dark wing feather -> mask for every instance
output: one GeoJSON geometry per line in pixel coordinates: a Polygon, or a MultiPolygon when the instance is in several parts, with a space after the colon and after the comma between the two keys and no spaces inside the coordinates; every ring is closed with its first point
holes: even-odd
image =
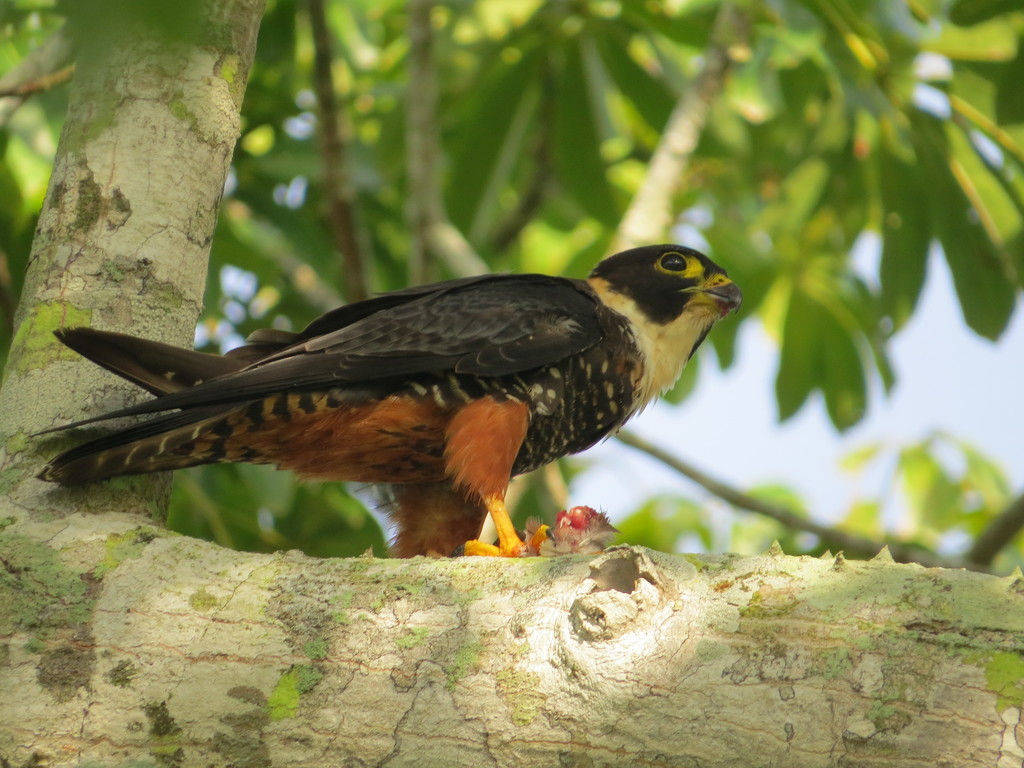
{"type": "Polygon", "coordinates": [[[596,319],[597,300],[585,282],[534,274],[467,278],[399,292],[344,307],[316,321],[296,336],[296,342],[241,370],[150,401],[67,426],[74,426],[114,417],[248,401],[285,391],[311,390],[450,371],[482,376],[502,376],[552,364],[599,342],[602,333],[596,319]],[[324,331],[318,335],[308,335],[309,327],[324,331]]]}
{"type": "Polygon", "coordinates": [[[295,341],[298,342],[322,336],[351,325],[369,316],[396,306],[409,303],[421,298],[462,290],[475,284],[506,280],[508,276],[496,275],[484,275],[457,279],[417,286],[390,292],[362,301],[345,305],[320,315],[295,336],[295,341]]]}
{"type": "Polygon", "coordinates": [[[470,284],[444,290],[386,310],[362,321],[316,337],[267,357],[260,366],[299,355],[324,354],[332,358],[338,380],[353,381],[451,370],[482,376],[501,376],[547,365],[590,346],[599,340],[600,332],[595,319],[595,301],[581,283],[544,276],[525,275],[475,280],[470,284]]]}
{"type": "Polygon", "coordinates": [[[372,315],[425,296],[463,288],[476,283],[488,281],[500,276],[489,275],[470,277],[413,287],[384,294],[362,301],[341,306],[320,315],[299,332],[291,332],[275,329],[260,329],[251,334],[244,345],[229,351],[226,357],[248,364],[257,363],[287,348],[333,332],[351,325],[372,315]]]}
{"type": "Polygon", "coordinates": [[[96,330],[87,327],[56,330],[55,334],[62,343],[97,364],[156,395],[161,396],[239,370],[244,365],[226,357],[182,349],[161,343],[114,332],[96,330]]]}

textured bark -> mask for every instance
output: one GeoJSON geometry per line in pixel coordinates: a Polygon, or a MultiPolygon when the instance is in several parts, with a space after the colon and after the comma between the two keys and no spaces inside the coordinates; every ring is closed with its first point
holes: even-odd
{"type": "Polygon", "coordinates": [[[1024,685],[1024,580],[891,564],[884,557],[869,563],[764,556],[693,558],[623,548],[595,558],[540,560],[315,560],[296,554],[246,555],[168,533],[139,516],[155,497],[147,480],[126,480],[84,490],[57,491],[30,478],[55,446],[28,438],[37,429],[125,403],[129,389],[58,349],[49,332],[63,324],[85,323],[178,343],[189,341],[204,281],[205,265],[261,4],[253,0],[215,3],[204,41],[167,46],[144,34],[89,48],[76,74],[69,118],[40,224],[0,408],[0,765],[471,766],[1020,766],[1024,685]]]}
{"type": "Polygon", "coordinates": [[[597,557],[519,560],[314,560],[298,554],[249,555],[99,516],[72,516],[61,521],[18,526],[4,532],[0,683],[0,714],[0,756],[11,765],[164,765],[669,766],[1020,766],[1024,680],[1024,580],[896,564],[884,556],[869,562],[785,557],[773,552],[753,557],[672,556],[623,547],[597,557]]]}
{"type": "Polygon", "coordinates": [[[79,9],[83,18],[73,19],[78,53],[68,113],[34,242],[0,401],[0,493],[23,514],[59,514],[71,505],[141,511],[160,501],[166,482],[146,480],[114,484],[100,493],[57,492],[32,478],[45,457],[53,454],[63,439],[31,439],[41,429],[125,404],[140,393],[59,346],[51,334],[57,327],[79,325],[124,331],[181,345],[191,345],[205,285],[207,260],[223,186],[239,127],[239,109],[253,55],[263,0],[192,2],[183,12],[203,12],[202,23],[171,33],[154,22],[114,9],[123,20],[115,24],[88,18],[89,13],[112,12],[109,2],[79,9]]]}

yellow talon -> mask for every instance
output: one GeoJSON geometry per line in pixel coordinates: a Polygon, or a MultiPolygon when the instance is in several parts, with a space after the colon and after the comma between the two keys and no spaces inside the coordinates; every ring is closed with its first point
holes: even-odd
{"type": "Polygon", "coordinates": [[[465,543],[463,553],[466,556],[487,556],[496,557],[501,556],[500,548],[492,544],[488,544],[478,540],[472,540],[465,543]]]}
{"type": "Polygon", "coordinates": [[[488,512],[493,520],[497,530],[498,542],[497,546],[476,540],[467,541],[464,548],[465,555],[484,556],[519,557],[525,546],[523,542],[519,537],[512,523],[502,498],[498,497],[491,497],[485,500],[488,512]]]}

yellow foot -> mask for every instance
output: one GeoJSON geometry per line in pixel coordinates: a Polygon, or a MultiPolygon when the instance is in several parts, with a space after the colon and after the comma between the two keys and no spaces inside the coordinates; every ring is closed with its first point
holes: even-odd
{"type": "Polygon", "coordinates": [[[495,525],[499,542],[497,546],[477,540],[466,541],[462,553],[469,556],[518,557],[523,553],[525,546],[516,531],[510,519],[501,496],[491,496],[484,499],[488,511],[495,525]]]}
{"type": "Polygon", "coordinates": [[[502,542],[501,546],[485,543],[478,540],[467,541],[464,546],[463,554],[467,556],[514,557],[519,557],[523,549],[523,544],[517,537],[512,541],[502,542]]]}

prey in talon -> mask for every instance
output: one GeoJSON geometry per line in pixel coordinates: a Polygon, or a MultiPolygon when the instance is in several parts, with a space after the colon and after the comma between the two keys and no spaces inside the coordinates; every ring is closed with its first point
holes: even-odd
{"type": "Polygon", "coordinates": [[[66,429],[116,417],[145,416],[142,421],[84,443],[55,457],[40,473],[41,479],[74,486],[113,477],[224,462],[271,464],[309,478],[384,485],[396,531],[392,554],[446,556],[462,546],[467,555],[519,556],[525,548],[504,506],[509,479],[585,449],[612,434],[676,380],[715,323],[739,307],[742,293],[721,268],[703,254],[683,246],[667,244],[634,248],[603,259],[585,280],[530,274],[463,278],[388,293],[327,312],[299,332],[258,331],[241,347],[223,356],[190,351],[126,335],[83,327],[58,330],[57,337],[72,350],[156,395],[149,401],[57,428],[66,429]],[[497,544],[477,540],[488,513],[497,528],[497,544]]]}
{"type": "Polygon", "coordinates": [[[548,557],[572,554],[596,554],[603,551],[619,531],[611,525],[607,515],[587,506],[577,506],[557,513],[554,526],[548,526],[536,518],[530,518],[526,523],[524,555],[548,557]]]}

